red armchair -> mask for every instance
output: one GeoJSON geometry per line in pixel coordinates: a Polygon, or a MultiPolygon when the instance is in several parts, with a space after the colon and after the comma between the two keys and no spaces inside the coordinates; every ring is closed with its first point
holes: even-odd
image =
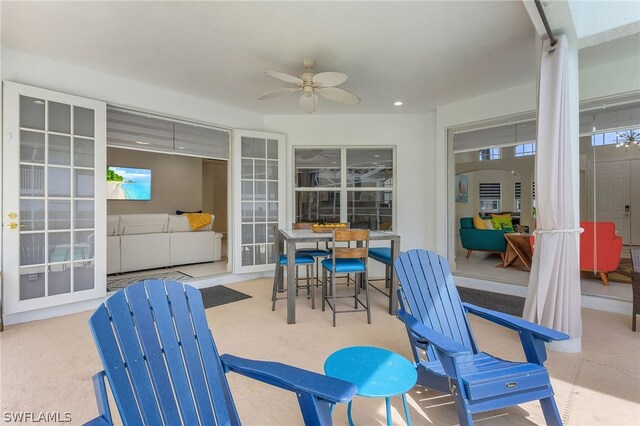
{"type": "Polygon", "coordinates": [[[615,224],[612,222],[581,222],[580,225],[584,230],[580,237],[580,269],[584,271],[598,272],[605,286],[608,286],[608,273],[616,270],[619,264],[622,247],[622,237],[615,235],[615,224]]]}

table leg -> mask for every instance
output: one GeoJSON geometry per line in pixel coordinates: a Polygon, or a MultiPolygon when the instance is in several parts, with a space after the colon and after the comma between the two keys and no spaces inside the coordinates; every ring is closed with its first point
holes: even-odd
{"type": "Polygon", "coordinates": [[[397,295],[397,291],[399,287],[399,283],[395,272],[393,263],[400,253],[400,243],[399,239],[391,240],[391,253],[392,263],[390,267],[391,279],[391,286],[389,296],[389,314],[394,315],[398,305],[397,295]]]}
{"type": "Polygon", "coordinates": [[[296,249],[295,242],[287,240],[287,324],[295,324],[295,320],[296,284],[295,280],[296,278],[295,253],[296,249]]]}
{"type": "Polygon", "coordinates": [[[407,426],[411,426],[411,423],[410,416],[406,399],[406,394],[402,394],[402,400],[405,413],[406,420],[407,426]]]}
{"type": "Polygon", "coordinates": [[[352,401],[349,401],[348,406],[348,410],[347,415],[348,413],[348,420],[349,426],[354,426],[354,424],[352,418],[352,401]]]}
{"type": "Polygon", "coordinates": [[[391,408],[390,399],[391,398],[387,397],[385,399],[386,408],[387,420],[387,426],[392,426],[391,408]]]}

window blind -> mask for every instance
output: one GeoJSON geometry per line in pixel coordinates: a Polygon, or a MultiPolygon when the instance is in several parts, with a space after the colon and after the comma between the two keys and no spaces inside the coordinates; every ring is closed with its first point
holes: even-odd
{"type": "Polygon", "coordinates": [[[225,160],[229,158],[229,131],[195,124],[173,121],[168,118],[153,117],[110,107],[107,111],[107,146],[161,152],[170,152],[183,155],[191,155],[225,160]]]}
{"type": "Polygon", "coordinates": [[[582,111],[580,114],[580,134],[584,135],[631,128],[640,127],[640,103],[632,103],[607,107],[588,111],[582,111]]]}
{"type": "Polygon", "coordinates": [[[501,183],[479,183],[479,196],[480,200],[497,200],[501,199],[501,183]]]}
{"type": "Polygon", "coordinates": [[[175,152],[178,154],[186,154],[219,159],[229,159],[229,132],[193,125],[178,123],[174,123],[174,130],[175,152]]]}
{"type": "Polygon", "coordinates": [[[514,191],[516,201],[517,200],[521,199],[521,182],[515,182],[514,187],[514,191]]]}
{"type": "Polygon", "coordinates": [[[470,131],[456,134],[453,139],[453,148],[454,152],[466,152],[490,146],[494,147],[511,146],[521,143],[535,140],[536,136],[536,126],[534,120],[526,122],[470,131]]]}
{"type": "Polygon", "coordinates": [[[533,181],[532,184],[532,198],[534,201],[536,196],[535,189],[535,181],[533,181]]]}
{"type": "Polygon", "coordinates": [[[173,142],[173,123],[168,121],[123,111],[107,109],[107,146],[130,148],[167,152],[172,152],[174,147],[173,142]]]}

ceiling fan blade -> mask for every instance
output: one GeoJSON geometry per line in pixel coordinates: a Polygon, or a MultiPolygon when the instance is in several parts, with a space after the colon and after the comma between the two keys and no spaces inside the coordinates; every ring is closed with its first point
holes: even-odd
{"type": "Polygon", "coordinates": [[[346,90],[340,88],[334,87],[327,87],[325,88],[320,88],[315,91],[320,94],[320,95],[329,100],[341,103],[357,105],[361,101],[359,97],[346,90]]]}
{"type": "Polygon", "coordinates": [[[265,70],[265,73],[277,79],[287,82],[299,85],[303,85],[303,80],[298,77],[290,75],[275,71],[267,70],[265,70]]]}
{"type": "Polygon", "coordinates": [[[309,113],[314,112],[318,105],[319,101],[319,97],[314,93],[305,93],[300,97],[299,104],[304,112],[309,113]]]}
{"type": "Polygon", "coordinates": [[[297,88],[283,88],[268,92],[258,97],[258,100],[261,100],[270,98],[295,92],[303,89],[299,87],[297,88]]]}
{"type": "Polygon", "coordinates": [[[345,82],[349,78],[346,74],[338,72],[324,72],[313,75],[313,82],[323,87],[332,87],[337,86],[345,82]]]}

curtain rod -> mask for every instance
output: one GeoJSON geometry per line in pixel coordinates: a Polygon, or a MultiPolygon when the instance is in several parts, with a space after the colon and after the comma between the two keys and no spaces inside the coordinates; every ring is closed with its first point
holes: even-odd
{"type": "Polygon", "coordinates": [[[547,18],[540,0],[534,0],[537,9],[542,20],[546,31],[551,43],[551,46],[555,46],[557,42],[557,40],[552,33],[551,29],[548,22],[547,18]]]}

